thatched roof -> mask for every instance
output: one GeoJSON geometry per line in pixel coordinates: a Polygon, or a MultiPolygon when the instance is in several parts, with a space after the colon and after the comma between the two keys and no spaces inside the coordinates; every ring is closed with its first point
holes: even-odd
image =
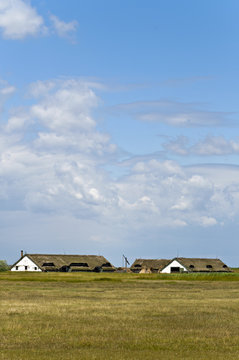
{"type": "Polygon", "coordinates": [[[181,258],[176,258],[171,261],[176,260],[182,265],[190,272],[231,272],[232,270],[224,263],[219,259],[199,258],[185,258],[179,257],[181,258]]]}
{"type": "Polygon", "coordinates": [[[143,269],[150,269],[159,271],[167,265],[170,261],[171,260],[165,259],[136,259],[129,269],[134,272],[139,272],[143,269]]]}
{"type": "Polygon", "coordinates": [[[92,255],[65,255],[43,254],[26,254],[36,265],[44,271],[46,270],[50,271],[55,270],[60,270],[63,266],[68,268],[76,270],[75,271],[79,270],[86,271],[92,271],[97,268],[110,269],[114,269],[114,267],[106,258],[102,256],[92,255]]]}

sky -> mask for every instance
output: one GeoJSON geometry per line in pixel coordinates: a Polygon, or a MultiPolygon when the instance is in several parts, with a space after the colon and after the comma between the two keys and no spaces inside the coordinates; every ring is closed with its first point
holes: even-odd
{"type": "Polygon", "coordinates": [[[126,255],[131,263],[137,258],[150,258],[197,257],[220,258],[230,266],[239,266],[239,104],[238,100],[239,60],[239,2],[235,0],[166,0],[0,0],[0,258],[11,264],[20,257],[20,250],[30,253],[87,254],[103,255],[116,266],[122,265],[122,254],[126,255]]]}

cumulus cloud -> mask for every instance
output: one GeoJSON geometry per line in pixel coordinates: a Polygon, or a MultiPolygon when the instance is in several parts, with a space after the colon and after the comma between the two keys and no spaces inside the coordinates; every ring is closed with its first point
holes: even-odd
{"type": "MultiPolygon", "coordinates": [[[[2,36],[6,39],[10,39],[15,40],[22,39],[29,36],[33,36],[50,34],[50,27],[47,26],[45,20],[42,16],[38,14],[37,10],[33,7],[29,1],[21,0],[0,0],[0,28],[2,32],[2,36]]],[[[77,22],[75,21],[68,22],[68,23],[61,20],[55,15],[51,15],[50,19],[54,33],[61,37],[67,37],[76,30],[77,26],[77,22]]]]}
{"type": "Polygon", "coordinates": [[[22,0],[0,0],[0,28],[2,29],[2,33],[5,38],[14,39],[22,39],[29,35],[35,35],[41,33],[45,31],[44,20],[30,4],[22,0]]]}
{"type": "Polygon", "coordinates": [[[98,103],[98,98],[93,90],[89,88],[87,83],[76,80],[63,80],[61,81],[52,81],[51,84],[38,83],[31,87],[32,92],[38,100],[21,114],[16,111],[16,115],[10,116],[7,122],[2,128],[2,146],[0,175],[10,204],[33,211],[71,211],[76,215],[86,216],[91,208],[91,214],[94,215],[98,205],[104,202],[104,193],[110,192],[109,188],[105,187],[105,175],[101,165],[115,153],[116,149],[115,145],[110,143],[110,136],[96,130],[96,122],[90,113],[98,103]],[[12,138],[13,142],[5,141],[12,138]]]}
{"type": "Polygon", "coordinates": [[[45,91],[40,102],[31,107],[32,116],[37,118],[46,128],[59,131],[70,131],[80,129],[89,130],[95,126],[95,122],[90,115],[90,110],[97,105],[97,98],[95,94],[88,86],[77,81],[73,81],[69,80],[62,83],[56,89],[57,83],[50,92],[45,91]]]}
{"type": "Polygon", "coordinates": [[[30,93],[37,98],[37,103],[33,105],[29,110],[30,117],[41,127],[33,144],[36,149],[48,152],[57,150],[69,153],[77,153],[81,152],[86,154],[97,155],[113,154],[116,149],[115,145],[110,143],[110,139],[109,135],[95,130],[97,124],[91,113],[99,105],[99,99],[92,88],[92,84],[86,81],[68,79],[68,80],[45,82],[38,82],[30,87],[30,93]]]}
{"type": "Polygon", "coordinates": [[[132,216],[132,221],[136,224],[145,222],[154,223],[154,226],[160,225],[163,226],[184,226],[192,224],[202,224],[199,220],[199,215],[210,213],[211,199],[216,189],[211,181],[200,175],[195,174],[191,175],[186,173],[185,169],[175,162],[170,161],[170,171],[168,161],[156,161],[146,161],[143,167],[141,162],[140,167],[136,164],[130,175],[123,178],[123,181],[118,183],[117,185],[120,196],[120,205],[128,215],[132,216]],[[155,162],[159,165],[155,166],[155,162]]]}
{"type": "Polygon", "coordinates": [[[159,101],[137,102],[126,104],[122,104],[117,107],[117,111],[121,111],[130,113],[137,119],[141,121],[148,122],[155,122],[164,123],[171,126],[181,127],[185,127],[206,126],[206,127],[222,125],[225,121],[229,122],[229,113],[212,111],[203,109],[203,104],[188,103],[166,100],[161,100],[159,101]]]}

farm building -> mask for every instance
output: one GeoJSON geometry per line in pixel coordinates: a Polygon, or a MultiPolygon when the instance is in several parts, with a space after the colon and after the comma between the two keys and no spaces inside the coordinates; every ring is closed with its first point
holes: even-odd
{"type": "Polygon", "coordinates": [[[219,259],[196,258],[183,258],[179,257],[181,258],[175,258],[168,263],[167,265],[162,268],[161,273],[169,273],[190,272],[231,272],[232,270],[224,263],[219,259]]]}
{"type": "Polygon", "coordinates": [[[171,260],[163,259],[136,259],[130,268],[131,271],[135,273],[151,272],[156,273],[160,272],[162,268],[164,268],[170,261],[171,260]]]}
{"type": "Polygon", "coordinates": [[[22,251],[21,254],[21,258],[11,267],[11,271],[22,271],[55,272],[57,271],[64,272],[111,272],[115,271],[115,267],[105,258],[103,256],[89,255],[64,255],[42,254],[25,254],[24,256],[22,251]]]}

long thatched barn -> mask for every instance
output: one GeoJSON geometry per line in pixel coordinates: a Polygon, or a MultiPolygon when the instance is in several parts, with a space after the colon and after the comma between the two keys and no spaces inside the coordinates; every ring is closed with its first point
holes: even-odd
{"type": "Polygon", "coordinates": [[[65,272],[111,272],[115,271],[115,267],[103,256],[91,255],[65,255],[43,254],[27,254],[23,255],[23,251],[21,254],[21,258],[11,267],[11,271],[19,271],[58,272],[56,271],[65,272]]]}
{"type": "Polygon", "coordinates": [[[180,257],[172,259],[166,266],[165,266],[161,269],[161,273],[169,273],[190,272],[231,272],[232,270],[224,263],[219,259],[199,258],[185,258],[180,257]]]}
{"type": "Polygon", "coordinates": [[[132,265],[131,264],[130,270],[135,273],[139,273],[148,272],[157,273],[161,271],[161,269],[165,267],[170,261],[171,260],[165,259],[136,259],[132,265]]]}

